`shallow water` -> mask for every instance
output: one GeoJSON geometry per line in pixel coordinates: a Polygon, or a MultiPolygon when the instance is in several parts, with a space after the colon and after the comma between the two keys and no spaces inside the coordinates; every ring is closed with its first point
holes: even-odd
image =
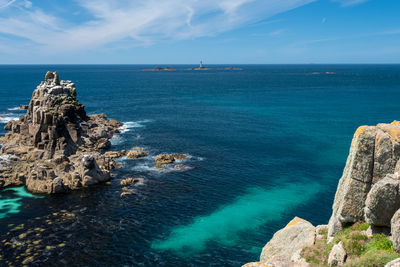
{"type": "MultiPolygon", "coordinates": [[[[400,118],[397,99],[400,95],[400,65],[244,65],[242,71],[224,71],[219,65],[210,71],[186,71],[187,66],[176,66],[176,72],[142,72],[147,66],[97,66],[6,66],[0,67],[0,124],[23,113],[14,108],[28,102],[34,88],[44,77],[46,70],[57,70],[62,78],[76,82],[79,99],[89,114],[104,112],[111,118],[126,122],[123,133],[113,138],[113,150],[127,149],[138,145],[149,152],[149,156],[139,160],[121,159],[124,168],[116,171],[111,184],[98,186],[66,195],[32,198],[5,191],[0,192],[0,200],[20,198],[7,206],[13,213],[0,209],[0,234],[7,239],[17,235],[23,230],[10,231],[22,222],[25,229],[44,228],[40,235],[44,246],[63,242],[65,246],[38,254],[35,264],[48,266],[57,261],[60,265],[227,266],[237,266],[257,259],[262,248],[275,232],[295,216],[300,216],[316,224],[327,223],[336,187],[344,166],[353,132],[359,125],[393,121],[400,118]],[[161,171],[154,168],[154,156],[160,152],[189,154],[185,170],[168,169],[161,171]],[[134,188],[134,194],[121,199],[119,180],[128,176],[140,176],[145,178],[145,185],[134,188]],[[59,221],[56,215],[61,210],[75,213],[74,223],[59,221]],[[324,72],[335,72],[331,76],[324,72]]],[[[14,261],[19,252],[9,251],[8,260],[14,261]]]]}

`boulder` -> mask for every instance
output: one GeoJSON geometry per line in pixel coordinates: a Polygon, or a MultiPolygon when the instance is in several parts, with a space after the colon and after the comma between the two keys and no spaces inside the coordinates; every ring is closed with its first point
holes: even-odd
{"type": "Polygon", "coordinates": [[[400,208],[400,181],[397,174],[393,175],[388,174],[384,179],[380,180],[375,184],[372,187],[366,198],[364,213],[365,213],[365,221],[374,226],[383,227],[390,227],[391,223],[391,219],[396,211],[400,208]]]}
{"type": "Polygon", "coordinates": [[[339,242],[339,243],[333,246],[329,255],[328,260],[328,265],[331,266],[343,266],[347,256],[347,254],[343,246],[342,242],[339,242]]]}
{"type": "Polygon", "coordinates": [[[300,254],[303,248],[313,245],[315,241],[315,227],[309,222],[300,218],[296,217],[291,221],[282,229],[275,233],[273,237],[264,247],[261,254],[260,259],[261,262],[264,261],[268,262],[277,260],[278,259],[283,262],[293,263],[301,261],[300,254]]]}
{"type": "Polygon", "coordinates": [[[394,249],[398,252],[400,252],[400,209],[396,211],[391,220],[391,232],[393,245],[394,249]]]}

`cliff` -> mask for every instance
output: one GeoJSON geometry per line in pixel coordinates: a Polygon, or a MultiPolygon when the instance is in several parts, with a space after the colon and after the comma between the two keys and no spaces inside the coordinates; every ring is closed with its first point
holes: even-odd
{"type": "Polygon", "coordinates": [[[301,219],[295,219],[284,228],[276,233],[264,248],[260,258],[260,262],[250,263],[244,266],[343,266],[385,266],[398,266],[400,260],[392,263],[387,262],[400,257],[400,122],[395,121],[389,124],[379,124],[375,126],[362,126],[358,128],[354,135],[344,170],[338,185],[332,209],[332,214],[327,226],[318,226],[313,229],[310,223],[301,219]],[[377,242],[380,246],[374,246],[377,242]]]}
{"type": "Polygon", "coordinates": [[[88,116],[83,105],[78,101],[75,84],[70,81],[60,81],[57,72],[46,72],[45,81],[40,83],[34,91],[25,115],[18,120],[8,122],[4,129],[9,131],[5,136],[0,138],[1,147],[0,152],[0,188],[8,186],[25,185],[29,191],[36,193],[61,193],[106,181],[110,179],[110,170],[114,168],[116,164],[113,160],[101,154],[101,150],[109,148],[111,144],[109,140],[123,124],[114,120],[108,120],[105,114],[88,116]]]}

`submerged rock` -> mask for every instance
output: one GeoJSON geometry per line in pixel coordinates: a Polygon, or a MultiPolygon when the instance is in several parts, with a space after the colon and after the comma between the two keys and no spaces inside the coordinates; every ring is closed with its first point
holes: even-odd
{"type": "Polygon", "coordinates": [[[109,148],[111,144],[109,140],[122,124],[113,120],[108,120],[105,114],[87,116],[83,105],[77,100],[75,84],[70,81],[60,81],[57,72],[47,72],[44,81],[34,91],[25,115],[18,120],[9,122],[4,129],[11,131],[0,139],[2,146],[0,153],[0,157],[6,155],[13,155],[21,159],[16,162],[10,162],[4,166],[0,165],[0,188],[5,186],[26,184],[28,190],[37,193],[58,193],[79,188],[83,186],[92,185],[110,179],[109,171],[113,165],[113,160],[100,154],[97,150],[109,148]]]}

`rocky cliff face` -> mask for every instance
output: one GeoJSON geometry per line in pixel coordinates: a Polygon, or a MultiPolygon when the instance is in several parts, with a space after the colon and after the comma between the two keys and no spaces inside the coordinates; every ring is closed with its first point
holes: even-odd
{"type": "Polygon", "coordinates": [[[37,193],[60,193],[105,181],[110,178],[110,170],[114,166],[114,162],[101,154],[99,150],[109,148],[111,144],[109,140],[122,124],[114,120],[108,120],[105,114],[87,116],[84,107],[77,99],[75,84],[70,81],[60,81],[57,72],[47,72],[44,80],[34,91],[26,114],[16,121],[10,121],[4,128],[10,132],[0,139],[2,146],[0,152],[0,188],[5,186],[26,184],[28,190],[37,193]]]}
{"type": "Polygon", "coordinates": [[[400,167],[400,123],[396,121],[390,124],[379,124],[376,126],[363,126],[359,127],[354,135],[343,175],[339,182],[333,206],[333,212],[329,222],[329,230],[328,235],[331,237],[341,230],[344,224],[351,224],[360,221],[364,221],[365,210],[367,197],[372,187],[387,175],[392,174],[398,171],[400,167]]]}
{"type": "MultiPolygon", "coordinates": [[[[354,135],[342,177],[340,178],[332,209],[332,213],[328,226],[317,226],[314,234],[312,225],[306,221],[296,218],[284,228],[277,232],[264,248],[259,262],[244,265],[249,267],[254,266],[318,266],[306,262],[300,256],[300,251],[307,246],[310,251],[321,252],[317,249],[327,245],[321,245],[322,238],[318,238],[318,229],[327,228],[327,235],[322,243],[344,240],[358,236],[367,242],[377,233],[384,233],[393,243],[394,251],[387,250],[389,257],[400,257],[400,205],[400,122],[396,121],[389,124],[379,124],[375,126],[362,126],[358,128],[354,135]],[[358,229],[357,223],[367,222],[368,231],[358,229]],[[351,224],[353,228],[346,228],[348,232],[353,231],[348,238],[344,235],[342,229],[351,224]],[[297,226],[293,227],[293,221],[297,226]],[[341,231],[341,235],[335,235],[341,231]]],[[[346,252],[341,241],[332,246],[329,256],[322,265],[337,266],[344,266],[346,259],[346,252]]],[[[352,255],[350,266],[360,266],[353,263],[358,260],[352,255]]],[[[399,259],[387,264],[387,266],[397,266],[399,259]]],[[[360,247],[366,245],[361,242],[360,247]]],[[[379,264],[373,266],[384,266],[379,264]]]]}

